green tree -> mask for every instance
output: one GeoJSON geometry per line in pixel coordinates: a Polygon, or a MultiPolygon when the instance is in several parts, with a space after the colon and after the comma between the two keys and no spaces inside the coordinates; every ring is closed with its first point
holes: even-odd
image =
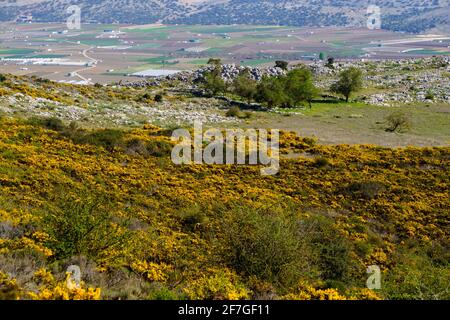
{"type": "Polygon", "coordinates": [[[288,63],[289,62],[285,61],[277,60],[279,61],[275,61],[275,67],[282,68],[280,69],[287,70],[288,68],[288,63]]]}
{"type": "Polygon", "coordinates": [[[355,67],[351,67],[339,73],[339,80],[331,86],[331,91],[335,93],[342,94],[345,98],[347,103],[351,94],[362,89],[363,83],[363,75],[361,70],[355,67]]]}
{"type": "Polygon", "coordinates": [[[288,73],[285,80],[285,91],[288,97],[288,105],[293,106],[297,105],[306,101],[311,109],[312,106],[311,102],[318,93],[318,90],[315,86],[313,82],[313,77],[312,73],[308,67],[304,66],[293,70],[288,73]]]}
{"type": "Polygon", "coordinates": [[[6,76],[5,75],[0,73],[0,82],[4,82],[6,80],[6,76]]]}
{"type": "Polygon", "coordinates": [[[326,59],[326,53],[322,52],[320,52],[319,55],[319,59],[323,61],[326,59]]]}
{"type": "Polygon", "coordinates": [[[215,65],[214,69],[210,71],[205,74],[204,82],[204,86],[206,90],[210,91],[212,95],[217,95],[217,94],[226,92],[227,86],[221,75],[222,71],[222,66],[220,65],[215,65]]]}
{"type": "Polygon", "coordinates": [[[222,60],[219,58],[210,58],[207,63],[207,64],[220,65],[222,64],[222,60]]]}
{"type": "Polygon", "coordinates": [[[256,101],[263,103],[266,103],[269,108],[278,107],[286,103],[287,97],[284,91],[284,77],[272,77],[264,76],[263,78],[257,86],[256,101]]]}
{"type": "Polygon", "coordinates": [[[164,99],[162,94],[156,94],[154,98],[155,101],[158,102],[162,102],[163,100],[164,99]]]}
{"type": "Polygon", "coordinates": [[[388,127],[384,130],[387,132],[400,132],[406,129],[410,128],[411,124],[409,117],[405,114],[401,112],[397,111],[390,114],[386,117],[386,120],[388,124],[388,127]]]}
{"type": "Polygon", "coordinates": [[[248,69],[245,69],[245,70],[241,72],[237,78],[235,79],[233,83],[234,93],[238,95],[247,100],[248,104],[249,103],[255,98],[257,91],[257,85],[256,81],[251,78],[250,74],[248,69]]]}
{"type": "Polygon", "coordinates": [[[329,57],[327,60],[326,66],[331,69],[334,69],[334,63],[335,61],[334,57],[329,57]]]}

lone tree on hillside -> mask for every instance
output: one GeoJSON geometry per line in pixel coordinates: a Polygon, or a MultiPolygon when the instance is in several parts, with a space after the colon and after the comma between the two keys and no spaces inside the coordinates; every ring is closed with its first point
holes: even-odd
{"type": "Polygon", "coordinates": [[[227,88],[227,86],[221,74],[222,74],[222,67],[220,64],[216,64],[218,65],[215,65],[214,69],[205,73],[204,78],[204,86],[206,90],[210,91],[212,95],[217,95],[218,93],[222,93],[226,92],[227,88]]]}
{"type": "Polygon", "coordinates": [[[318,93],[318,90],[315,86],[313,82],[313,77],[312,73],[308,67],[302,65],[302,67],[292,70],[287,74],[285,81],[285,91],[287,95],[288,99],[288,106],[294,106],[299,104],[306,101],[311,109],[312,106],[311,102],[318,93]]]}
{"type": "Polygon", "coordinates": [[[247,100],[248,104],[249,103],[255,98],[257,91],[257,85],[256,81],[251,78],[250,73],[248,69],[244,69],[233,82],[234,93],[247,100]]]}
{"type": "Polygon", "coordinates": [[[410,128],[411,124],[409,117],[405,114],[401,112],[393,112],[386,117],[386,120],[388,124],[388,127],[384,130],[387,132],[400,132],[406,129],[410,128]]]}
{"type": "Polygon", "coordinates": [[[351,67],[339,73],[339,80],[331,86],[331,91],[335,93],[341,94],[345,97],[345,101],[348,102],[350,95],[355,92],[360,90],[363,86],[363,82],[362,71],[355,67],[351,67]]]}
{"type": "Polygon", "coordinates": [[[331,69],[334,69],[334,64],[335,60],[334,57],[329,57],[327,60],[327,64],[326,62],[325,66],[331,69]]]}
{"type": "Polygon", "coordinates": [[[287,61],[277,60],[279,61],[275,61],[275,67],[281,68],[283,70],[287,70],[288,68],[288,63],[287,61]]]}
{"type": "Polygon", "coordinates": [[[219,58],[210,58],[207,63],[207,64],[220,65],[222,64],[222,60],[219,58]]]}

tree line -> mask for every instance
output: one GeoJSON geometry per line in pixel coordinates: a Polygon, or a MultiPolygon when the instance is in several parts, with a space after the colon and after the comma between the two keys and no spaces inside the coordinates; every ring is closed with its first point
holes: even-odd
{"type": "MultiPolygon", "coordinates": [[[[278,76],[265,76],[259,81],[254,80],[251,75],[249,69],[244,69],[231,83],[227,83],[222,77],[222,73],[223,67],[219,59],[210,59],[209,63],[214,66],[212,70],[205,73],[203,83],[204,88],[213,96],[229,92],[238,96],[249,103],[256,102],[264,104],[270,108],[290,108],[301,105],[308,105],[311,109],[313,100],[321,94],[320,90],[314,85],[314,78],[310,68],[302,64],[298,65],[287,72],[287,62],[277,61],[276,66],[280,67],[286,70],[286,74],[278,76]]],[[[361,70],[355,67],[351,67],[340,72],[337,81],[330,87],[330,91],[343,96],[347,103],[351,95],[362,88],[363,84],[363,75],[361,70]]]]}

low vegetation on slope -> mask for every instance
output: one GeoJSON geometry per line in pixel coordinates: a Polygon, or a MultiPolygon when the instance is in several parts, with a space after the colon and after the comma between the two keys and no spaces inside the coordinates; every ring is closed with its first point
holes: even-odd
{"type": "Polygon", "coordinates": [[[375,299],[449,299],[448,281],[449,275],[448,234],[450,147],[392,149],[373,146],[322,146],[289,132],[281,133],[281,147],[284,154],[293,151],[303,156],[293,159],[281,159],[279,175],[262,177],[257,166],[211,165],[173,165],[170,159],[170,132],[149,125],[128,131],[105,129],[90,131],[52,119],[36,120],[18,120],[3,118],[0,123],[0,298],[43,299],[375,299]],[[381,290],[366,290],[367,266],[378,265],[382,272],[381,290]],[[69,265],[81,266],[82,286],[66,286],[66,270],[69,265]]]}

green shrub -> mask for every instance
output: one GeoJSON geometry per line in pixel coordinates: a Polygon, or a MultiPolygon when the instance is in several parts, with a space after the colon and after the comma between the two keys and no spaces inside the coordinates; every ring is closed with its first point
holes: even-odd
{"type": "Polygon", "coordinates": [[[248,111],[246,111],[242,113],[240,117],[242,119],[250,119],[252,116],[252,112],[248,111]]]}
{"type": "Polygon", "coordinates": [[[156,94],[154,98],[155,101],[158,102],[163,102],[164,98],[163,99],[163,95],[159,94],[156,94]]]}
{"type": "Polygon", "coordinates": [[[42,120],[42,125],[48,129],[56,131],[62,131],[65,127],[63,122],[61,119],[53,117],[49,118],[46,118],[42,120]]]}
{"type": "Polygon", "coordinates": [[[82,133],[82,129],[80,129],[78,125],[75,121],[71,121],[68,126],[64,127],[61,131],[62,135],[70,139],[74,138],[81,134],[82,133]]]}
{"type": "Polygon", "coordinates": [[[161,157],[170,155],[173,148],[173,146],[170,142],[162,140],[155,140],[147,142],[146,147],[147,155],[158,157],[161,157]]]}
{"type": "Polygon", "coordinates": [[[386,117],[386,120],[388,124],[388,127],[384,130],[387,132],[401,132],[411,127],[411,122],[409,118],[406,114],[403,113],[398,111],[399,112],[394,112],[390,114],[386,117]]]}
{"type": "Polygon", "coordinates": [[[330,228],[330,232],[324,232],[321,239],[317,241],[318,249],[319,251],[321,275],[323,280],[336,282],[337,281],[345,282],[349,274],[351,265],[350,254],[351,251],[349,243],[344,237],[339,235],[336,231],[330,228]]]}
{"type": "Polygon", "coordinates": [[[312,215],[308,218],[299,218],[294,208],[277,208],[261,211],[240,206],[231,208],[222,213],[222,231],[224,235],[224,257],[227,264],[238,272],[250,277],[255,277],[260,280],[269,282],[283,290],[297,284],[299,280],[308,281],[322,279],[327,286],[347,288],[361,281],[361,277],[365,276],[364,266],[360,266],[352,257],[353,248],[350,243],[336,228],[332,219],[321,216],[312,215]],[[357,269],[356,274],[353,269],[357,269]]]}
{"type": "Polygon", "coordinates": [[[328,159],[323,157],[318,157],[314,159],[314,165],[315,167],[320,168],[327,167],[330,163],[328,159]]]}
{"type": "Polygon", "coordinates": [[[152,99],[152,97],[150,93],[146,93],[142,95],[139,99],[139,101],[144,102],[148,101],[152,99]]]}
{"type": "Polygon", "coordinates": [[[186,298],[183,294],[176,292],[164,286],[160,286],[160,287],[151,292],[147,298],[149,300],[182,300],[186,298]]]}
{"type": "Polygon", "coordinates": [[[428,255],[423,249],[418,252],[415,250],[408,249],[406,250],[399,250],[400,252],[394,260],[396,262],[395,266],[383,273],[382,282],[382,292],[387,299],[398,300],[396,299],[417,300],[446,300],[450,299],[450,292],[449,281],[450,277],[449,260],[443,261],[437,261],[428,255]]]}
{"type": "Polygon", "coordinates": [[[78,142],[90,144],[103,147],[109,151],[113,151],[115,147],[119,147],[123,145],[123,138],[124,134],[122,131],[113,129],[101,129],[103,130],[98,130],[87,134],[81,135],[78,142]]]}
{"type": "MultiPolygon", "coordinates": [[[[351,259],[352,248],[349,241],[336,228],[332,219],[322,216],[314,215],[309,218],[305,219],[301,222],[300,231],[306,238],[314,253],[316,260],[312,260],[320,268],[320,277],[329,284],[330,288],[338,284],[342,286],[348,285],[357,279],[351,279],[351,269],[356,267],[356,262],[351,259]]],[[[365,273],[362,270],[361,274],[365,273]]]]}
{"type": "Polygon", "coordinates": [[[315,138],[305,137],[304,139],[303,137],[303,141],[306,145],[310,146],[314,146],[316,143],[317,142],[315,138]]]}
{"type": "Polygon", "coordinates": [[[124,132],[120,130],[110,129],[104,129],[89,131],[79,128],[76,122],[71,122],[67,127],[59,118],[48,118],[42,119],[36,118],[27,119],[27,123],[35,125],[36,124],[43,126],[48,129],[58,131],[62,136],[72,140],[74,143],[81,144],[89,144],[104,147],[107,151],[112,151],[117,147],[123,147],[124,143],[123,139],[124,135],[124,132]]]}
{"type": "Polygon", "coordinates": [[[183,230],[189,232],[202,231],[209,220],[203,210],[200,206],[193,206],[195,207],[188,208],[181,211],[180,216],[180,220],[183,230]]]}
{"type": "Polygon", "coordinates": [[[278,284],[284,287],[295,284],[300,278],[311,272],[310,257],[311,252],[305,241],[304,237],[298,233],[298,221],[293,213],[287,213],[268,211],[261,212],[254,209],[242,207],[237,207],[222,214],[223,218],[222,228],[225,235],[225,254],[226,262],[237,271],[241,273],[278,284]]]}
{"type": "Polygon", "coordinates": [[[113,213],[112,208],[108,206],[108,201],[104,199],[81,195],[63,196],[57,200],[57,206],[49,208],[43,218],[43,222],[44,231],[50,235],[50,239],[47,245],[53,250],[57,259],[67,258],[77,255],[81,255],[95,259],[100,258],[110,249],[123,246],[126,240],[129,235],[125,227],[127,223],[117,218],[113,213]]]}
{"type": "Polygon", "coordinates": [[[170,155],[173,146],[170,142],[162,140],[156,140],[145,142],[139,139],[136,138],[129,140],[126,144],[124,148],[126,153],[132,155],[152,156],[159,157],[170,155]]]}
{"type": "Polygon", "coordinates": [[[375,181],[362,181],[360,182],[353,182],[347,185],[344,189],[344,193],[352,196],[356,198],[361,198],[369,200],[375,198],[381,193],[385,191],[385,186],[382,184],[375,181]]]}
{"type": "Polygon", "coordinates": [[[239,107],[235,106],[231,107],[226,113],[226,116],[229,117],[238,117],[240,115],[241,111],[239,107]]]}
{"type": "Polygon", "coordinates": [[[249,111],[242,112],[239,107],[235,106],[233,106],[227,111],[225,115],[228,117],[234,117],[242,119],[250,119],[252,115],[253,114],[249,111]]]}
{"type": "Polygon", "coordinates": [[[147,150],[144,141],[143,141],[139,139],[135,138],[130,140],[126,143],[125,151],[127,154],[134,155],[147,155],[147,150]]]}
{"type": "Polygon", "coordinates": [[[0,82],[3,82],[7,79],[5,75],[0,73],[0,82]]]}
{"type": "Polygon", "coordinates": [[[432,100],[436,99],[435,98],[435,96],[433,92],[432,91],[428,91],[425,96],[425,99],[432,100]]]}

